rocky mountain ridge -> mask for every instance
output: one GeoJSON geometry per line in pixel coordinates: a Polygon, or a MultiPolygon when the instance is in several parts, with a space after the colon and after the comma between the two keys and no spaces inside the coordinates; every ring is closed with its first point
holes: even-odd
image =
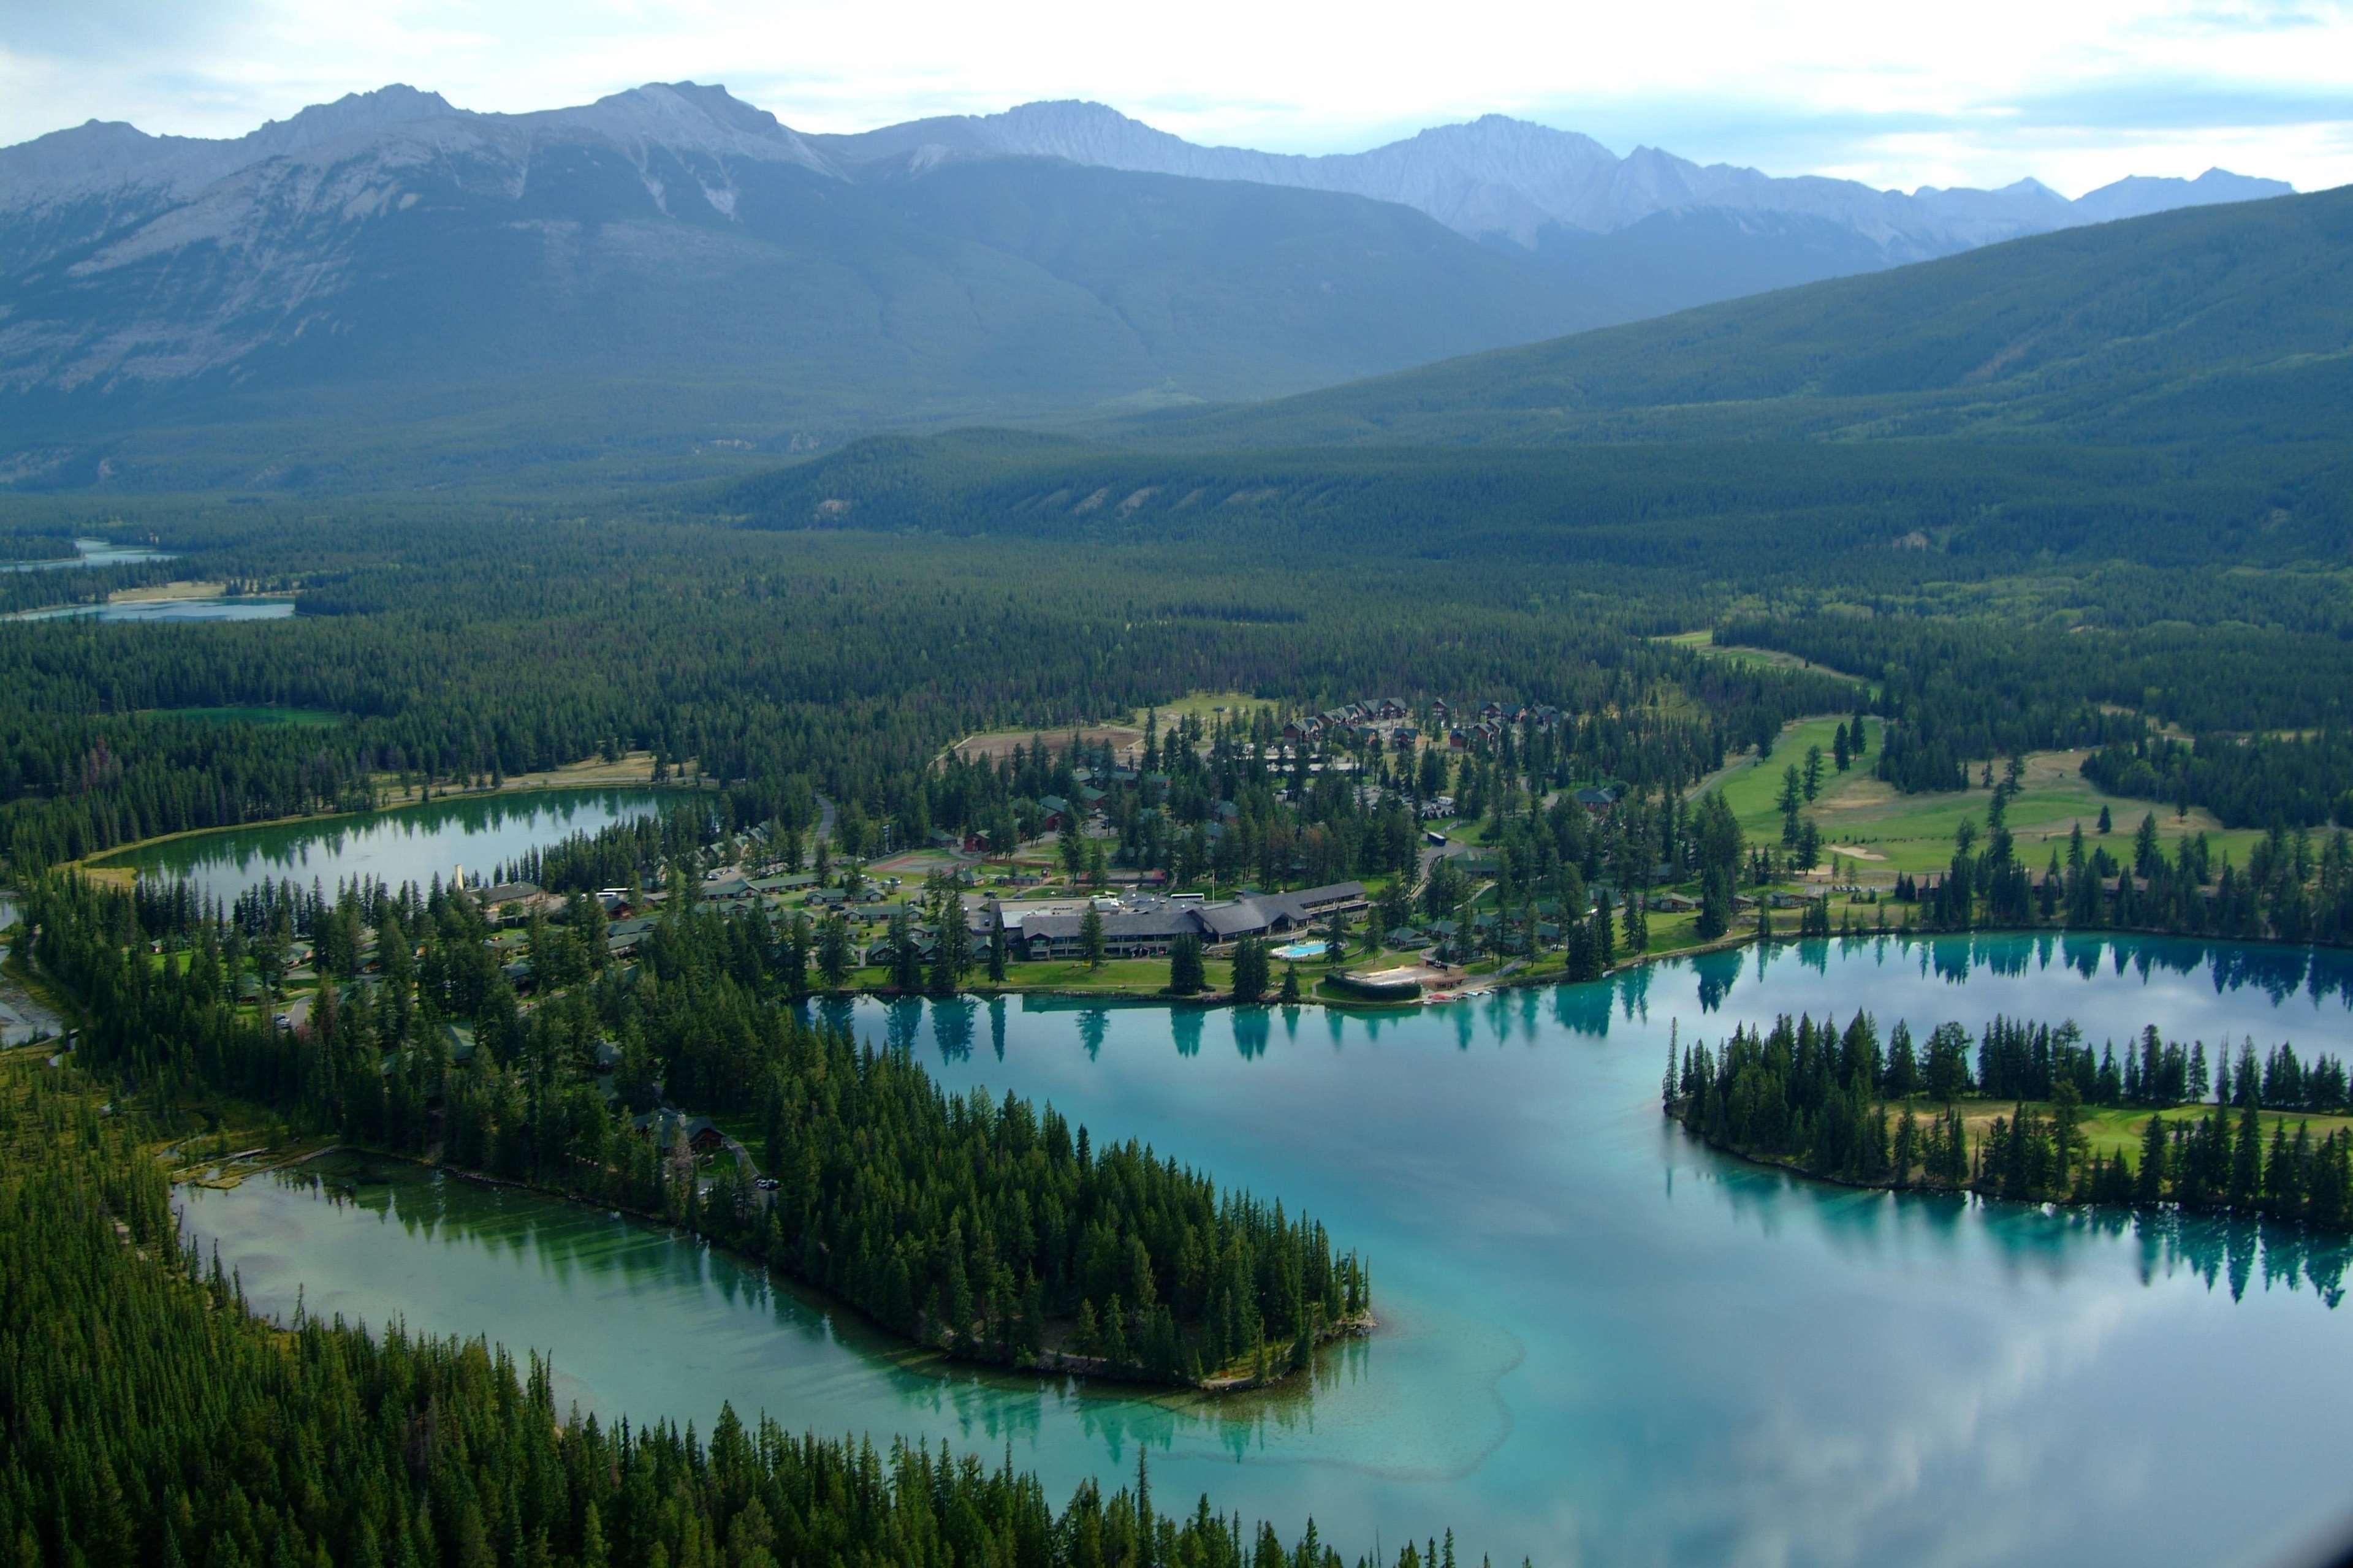
{"type": "Polygon", "coordinates": [[[924,120],[851,136],[815,136],[809,141],[851,169],[894,159],[922,168],[952,157],[1027,155],[1130,170],[1338,191],[1410,205],[1475,238],[1497,237],[1533,248],[1547,227],[1612,233],[1662,212],[1712,208],[1818,218],[1846,227],[1883,247],[1890,263],[1912,260],[2031,234],[2181,206],[2289,194],[2289,184],[2211,170],[2195,181],[2135,176],[2071,201],[2030,178],[1995,191],[1924,187],[1913,192],[1882,191],[1851,181],[1811,176],[1778,178],[1729,164],[1702,165],[1656,148],[1638,147],[1622,159],[1589,137],[1491,113],[1471,122],[1435,127],[1366,152],[1311,156],[1199,146],[1088,101],[1028,103],[995,115],[924,120]]]}
{"type": "Polygon", "coordinates": [[[1304,159],[1193,145],[1095,105],[1052,104],[849,136],[807,135],[714,86],[655,83],[567,110],[483,115],[401,85],[315,107],[230,141],[160,137],[99,121],[0,150],[0,484],[231,482],[239,474],[345,476],[355,442],[382,453],[376,473],[408,472],[427,446],[469,474],[544,462],[599,464],[617,449],[686,456],[739,449],[808,450],[880,427],[1258,399],[1888,265],[2092,216],[2245,194],[2246,181],[2129,182],[2072,205],[2039,186],[1903,195],[1694,165],[1647,149],[1621,160],[1589,139],[1494,117],[1341,158],[1304,159]]]}
{"type": "Polygon", "coordinates": [[[1855,231],[1902,261],[2030,234],[2181,207],[2289,194],[2289,184],[2211,169],[2194,180],[2132,175],[2072,201],[2029,178],[1994,191],[1923,186],[1908,194],[1819,176],[1778,177],[1725,163],[1704,165],[1643,145],[1621,158],[1591,138],[1493,113],[1359,153],[1306,156],[1195,144],[1092,101],[1034,101],[992,115],[925,119],[854,134],[803,134],[719,88],[689,83],[647,85],[578,106],[512,115],[457,110],[439,95],[397,84],[314,107],[231,141],[149,136],[122,122],[94,121],[0,151],[0,212],[141,191],[186,200],[213,182],[269,159],[330,163],[373,142],[383,144],[387,162],[495,151],[509,160],[568,141],[792,163],[839,179],[921,173],[950,160],[993,156],[1050,157],[1086,166],[1340,192],[1414,207],[1462,234],[1535,247],[1546,227],[1611,233],[1661,212],[1710,208],[1817,217],[1855,231]]]}

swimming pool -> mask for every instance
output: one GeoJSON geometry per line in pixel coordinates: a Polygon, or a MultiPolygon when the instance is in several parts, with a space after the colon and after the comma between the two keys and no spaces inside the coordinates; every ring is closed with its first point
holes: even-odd
{"type": "Polygon", "coordinates": [[[1271,957],[1292,961],[1319,959],[1327,955],[1328,944],[1324,939],[1319,937],[1310,940],[1299,941],[1271,951],[1271,957]]]}

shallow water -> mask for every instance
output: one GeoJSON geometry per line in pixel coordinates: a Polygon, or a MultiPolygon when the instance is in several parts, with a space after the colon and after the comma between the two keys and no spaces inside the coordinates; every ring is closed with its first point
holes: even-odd
{"type": "Polygon", "coordinates": [[[1136,1135],[1232,1183],[1309,1209],[1371,1259],[1380,1334],[1327,1355],[1314,1388],[1214,1402],[1093,1394],[890,1356],[860,1328],[696,1244],[572,1205],[409,1174],[332,1205],[309,1186],[267,1183],[188,1197],[188,1226],[237,1268],[259,1308],[338,1312],[552,1351],[565,1394],[605,1413],[709,1422],[723,1398],[818,1432],[933,1436],[1038,1468],[1058,1494],[1086,1475],[1126,1476],[1147,1447],[1158,1492],[1296,1525],[1310,1513],[1347,1553],[1451,1528],[1468,1551],[1542,1563],[2176,1563],[2254,1560],[2353,1504],[2344,1458],[2353,1441],[2353,1317],[2340,1306],[2346,1249],[2256,1227],[1868,1194],[1807,1183],[1710,1153],[1662,1120],[1656,1103],[1670,1025],[1711,1039],[1780,1011],[1872,1008],[1882,1023],[2073,1016],[2095,1040],[2158,1021],[2173,1034],[2347,1051],[2348,959],[2149,940],[1999,939],[1807,944],[1662,964],[1599,984],[1521,992],[1404,1013],[961,1003],[832,1007],[862,1034],[915,1049],[948,1085],[1048,1098],[1104,1136],[1136,1135]]]}
{"type": "Polygon", "coordinates": [[[641,789],[559,789],[466,797],[354,816],[228,830],[172,839],[102,858],[103,865],[136,867],[142,877],[190,879],[201,892],[227,903],[258,884],[290,879],[306,887],[314,879],[329,891],[351,879],[376,879],[395,888],[408,880],[424,887],[437,874],[447,883],[461,865],[469,874],[484,874],[527,850],[657,811],[661,792],[641,789]]]}
{"type": "Polygon", "coordinates": [[[111,624],[139,624],[289,619],[296,614],[296,603],[292,598],[255,595],[236,596],[124,601],[65,605],[23,612],[2,618],[16,621],[84,619],[111,624]]]}
{"type": "MultiPolygon", "coordinates": [[[[40,1037],[58,1035],[62,1027],[59,1020],[24,992],[4,973],[0,973],[0,1046],[15,1046],[40,1037]]],[[[10,947],[9,929],[18,919],[19,908],[10,896],[0,890],[0,960],[5,960],[10,947]]]]}
{"type": "Polygon", "coordinates": [[[119,545],[104,540],[85,538],[74,540],[77,553],[71,556],[33,561],[0,563],[0,572],[24,572],[108,566],[173,558],[171,552],[147,547],[119,545]]]}

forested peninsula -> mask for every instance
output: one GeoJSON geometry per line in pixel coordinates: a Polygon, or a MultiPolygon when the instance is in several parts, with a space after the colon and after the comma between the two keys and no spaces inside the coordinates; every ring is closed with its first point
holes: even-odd
{"type": "Polygon", "coordinates": [[[0,1055],[0,1538],[12,1562],[240,1568],[280,1563],[387,1568],[417,1563],[677,1564],[1032,1564],[1053,1568],[1159,1563],[1223,1568],[1451,1568],[1451,1536],[1345,1560],[1310,1522],[1294,1540],[1218,1511],[1206,1496],[1187,1511],[1156,1507],[1143,1459],[1133,1487],[1107,1494],[1090,1479],[1057,1508],[1035,1476],[943,1448],[794,1435],[783,1412],[745,1417],[723,1405],[703,1435],[669,1424],[609,1423],[556,1405],[554,1367],[536,1359],[521,1367],[499,1346],[301,1317],[280,1329],[249,1316],[233,1277],[181,1248],[156,1146],[167,1128],[100,1079],[21,1049],[0,1055]]]}
{"type": "Polygon", "coordinates": [[[1713,1147],[1825,1179],[1870,1187],[1966,1192],[2025,1202],[2175,1207],[2183,1212],[2263,1217],[2334,1234],[2353,1229],[2353,1100],[2344,1063],[2331,1056],[2306,1061],[2284,1043],[2259,1060],[2251,1043],[2216,1051],[2211,1099],[2205,1044],[2165,1040],[2153,1024],[2137,1039],[2094,1048],[2073,1026],[1995,1018],[1976,1037],[1948,1022],[1916,1045],[1906,1024],[1896,1024],[1883,1048],[1873,1019],[1860,1011],[1841,1028],[1833,1018],[1780,1016],[1770,1029],[1737,1029],[1718,1046],[1672,1047],[1662,1091],[1664,1112],[1713,1147]]]}
{"type": "Polygon", "coordinates": [[[739,924],[679,906],[645,964],[590,972],[525,1013],[480,1002],[496,992],[480,911],[460,893],[372,911],[381,975],[346,998],[330,985],[305,1030],[284,1029],[237,1004],[245,939],[205,922],[151,952],[133,899],[70,876],[37,882],[25,906],[32,958],[84,1008],[76,1060],[151,1095],[167,1119],[223,1093],[275,1110],[295,1129],[518,1182],[680,1224],[849,1303],[893,1332],[955,1357],[1012,1367],[1221,1389],[1266,1382],[1304,1366],[1319,1342],[1369,1327],[1369,1271],[1310,1217],[1230,1190],[1134,1142],[1093,1147],[1089,1130],[1020,1100],[947,1097],[904,1052],[858,1046],[844,1031],[808,1020],[743,961],[739,924]],[[464,1057],[447,1017],[475,1020],[464,1057]]]}

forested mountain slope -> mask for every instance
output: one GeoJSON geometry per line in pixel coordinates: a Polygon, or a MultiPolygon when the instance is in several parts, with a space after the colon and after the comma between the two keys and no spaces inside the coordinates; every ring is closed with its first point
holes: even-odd
{"type": "MultiPolygon", "coordinates": [[[[306,488],[435,485],[515,475],[655,480],[709,474],[885,430],[988,419],[1105,417],[1160,406],[1256,400],[1954,248],[2082,217],[2048,191],[1879,194],[1842,181],[1781,181],[1642,153],[1622,162],[1583,138],[1491,120],[1335,163],[1197,149],[1095,106],[1042,105],[985,121],[928,121],[855,137],[807,136],[713,86],[656,83],[577,107],[521,114],[476,114],[406,87],[345,98],[227,142],[160,137],[95,121],[0,153],[0,488],[306,488]],[[1506,187],[1536,202],[1536,227],[1478,218],[1506,187]]],[[[2235,176],[2116,192],[2101,209],[2208,199],[2235,176]]]]}
{"type": "Polygon", "coordinates": [[[2308,440],[2341,429],[2353,399],[2353,187],[2326,193],[2171,213],[2024,239],[1898,270],[1823,282],[1640,323],[1461,359],[1255,407],[1132,420],[1118,434],[1136,441],[1261,447],[1363,442],[1523,444],[1673,437],[1960,436],[2200,443],[2308,440]]]}
{"type": "Polygon", "coordinates": [[[236,144],[174,144],[98,125],[0,156],[0,408],[9,429],[0,475],[21,483],[269,483],[460,476],[479,468],[647,451],[685,456],[699,440],[791,450],[881,425],[1087,407],[1127,398],[1262,397],[1603,320],[1535,261],[1473,243],[1409,208],[1343,195],[1086,168],[1039,159],[964,160],[925,171],[847,180],[774,120],[713,89],[654,87],[558,115],[464,115],[423,94],[236,144]]]}
{"type": "Polygon", "coordinates": [[[1495,551],[1715,571],[1751,589],[1792,569],[1788,551],[1901,545],[1907,551],[2021,558],[2053,553],[2168,563],[2333,560],[2353,524],[2343,432],[2353,406],[2353,190],[2117,223],[1524,349],[1482,355],[1265,405],[1124,420],[1083,441],[985,433],[869,443],[732,489],[718,504],[763,524],[1197,538],[1402,550],[1426,559],[1495,551]]]}
{"type": "Polygon", "coordinates": [[[2337,455],[2322,450],[2200,460],[2163,449],[2016,442],[1989,461],[1985,447],[1956,440],[1710,440],[1594,443],[1550,448],[1356,447],[1271,450],[1155,450],[977,429],[923,437],[881,437],[710,492],[710,509],[752,526],[1039,537],[1088,546],[1176,544],[1284,572],[1340,563],[1363,573],[1476,572],[1508,595],[1514,572],[1534,604],[1548,598],[1536,579],[1564,573],[1598,591],[1773,592],[1782,588],[1908,594],[1925,577],[1973,579],[2042,560],[2130,561],[2148,565],[2278,564],[2338,558],[2353,541],[2337,455]]]}

